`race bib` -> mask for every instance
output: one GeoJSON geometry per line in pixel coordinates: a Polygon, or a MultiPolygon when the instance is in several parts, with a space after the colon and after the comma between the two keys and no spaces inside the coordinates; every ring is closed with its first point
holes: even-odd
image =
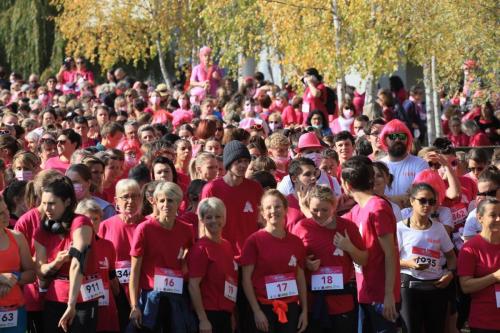
{"type": "Polygon", "coordinates": [[[116,275],[118,279],[121,284],[128,284],[130,279],[131,269],[131,265],[130,261],[119,261],[115,263],[115,267],[116,275]]]}
{"type": "Polygon", "coordinates": [[[302,107],[302,112],[305,113],[309,113],[310,111],[310,104],[306,102],[303,102],[302,107]]]}
{"type": "Polygon", "coordinates": [[[0,307],[0,328],[7,328],[16,327],[18,322],[18,310],[16,309],[12,309],[4,308],[0,307]]]}
{"type": "Polygon", "coordinates": [[[452,220],[455,227],[459,226],[459,225],[464,223],[468,215],[468,212],[466,207],[460,206],[461,207],[453,208],[452,211],[452,220]]]}
{"type": "Polygon", "coordinates": [[[294,296],[298,295],[297,285],[294,273],[290,273],[286,274],[279,274],[267,276],[265,278],[265,284],[267,295],[268,300],[287,297],[294,296]]]}
{"type": "Polygon", "coordinates": [[[496,307],[499,308],[500,308],[500,284],[495,284],[495,291],[496,303],[496,307]]]}
{"type": "Polygon", "coordinates": [[[236,302],[237,294],[237,283],[230,277],[226,277],[224,289],[224,296],[228,299],[234,302],[236,302]]]}
{"type": "Polygon", "coordinates": [[[311,289],[314,291],[328,290],[343,289],[344,285],[343,282],[343,278],[342,267],[336,266],[338,267],[320,267],[320,269],[312,274],[311,279],[311,289]]]}
{"type": "Polygon", "coordinates": [[[104,296],[98,299],[98,306],[109,306],[109,289],[104,289],[104,296]]]}
{"type": "Polygon", "coordinates": [[[102,279],[98,278],[99,279],[94,279],[88,280],[82,283],[80,290],[81,295],[82,299],[84,302],[92,300],[97,298],[104,297],[104,287],[102,279]]]}
{"type": "Polygon", "coordinates": [[[183,281],[182,272],[169,269],[165,268],[155,268],[154,283],[154,289],[155,291],[171,293],[182,294],[183,290],[183,281]]]}
{"type": "Polygon", "coordinates": [[[416,247],[412,247],[412,254],[416,256],[415,260],[417,264],[427,264],[430,266],[426,270],[430,271],[437,272],[441,271],[441,268],[439,264],[440,252],[428,249],[416,247]]]}

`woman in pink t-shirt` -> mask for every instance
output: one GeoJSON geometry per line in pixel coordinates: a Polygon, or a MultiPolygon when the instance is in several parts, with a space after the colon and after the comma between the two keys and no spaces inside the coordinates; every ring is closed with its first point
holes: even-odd
{"type": "Polygon", "coordinates": [[[212,96],[216,96],[216,92],[220,84],[222,73],[216,64],[213,64],[211,58],[212,49],[207,46],[205,46],[200,49],[199,56],[200,63],[193,68],[190,79],[191,95],[198,96],[199,100],[204,99],[207,95],[212,96]]]}
{"type": "Polygon", "coordinates": [[[487,198],[480,203],[477,209],[477,218],[482,227],[481,233],[465,243],[459,255],[458,266],[458,274],[460,278],[460,282],[463,292],[471,295],[471,305],[469,319],[469,325],[472,332],[496,332],[500,331],[500,280],[500,202],[493,198],[487,198]]]}

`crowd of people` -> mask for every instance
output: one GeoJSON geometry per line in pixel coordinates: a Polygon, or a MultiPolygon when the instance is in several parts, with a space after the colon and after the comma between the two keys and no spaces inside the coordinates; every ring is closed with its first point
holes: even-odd
{"type": "Polygon", "coordinates": [[[391,89],[380,89],[375,106],[364,106],[365,96],[349,86],[341,104],[315,67],[305,70],[300,90],[287,83],[283,88],[265,80],[261,72],[244,79],[238,88],[213,61],[211,48],[203,47],[187,81],[177,82],[173,88],[135,80],[121,68],[108,72],[105,83],[98,83],[82,57],[67,58],[57,74],[43,82],[33,73],[26,82],[21,75],[0,69],[0,333],[105,332],[176,332],[180,333],[279,332],[457,332],[468,326],[472,333],[500,332],[500,149],[500,116],[498,99],[481,84],[474,61],[465,62],[463,87],[455,94],[440,93],[443,136],[427,143],[425,106],[422,87],[414,86],[407,92],[398,76],[391,77],[391,89]]]}

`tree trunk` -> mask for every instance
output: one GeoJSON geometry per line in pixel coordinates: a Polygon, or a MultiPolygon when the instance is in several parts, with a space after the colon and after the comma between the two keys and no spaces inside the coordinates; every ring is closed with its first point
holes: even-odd
{"type": "Polygon", "coordinates": [[[432,87],[433,103],[434,115],[433,113],[436,132],[435,130],[436,137],[440,137],[443,136],[441,124],[439,103],[438,90],[436,79],[436,57],[432,56],[431,64],[432,76],[432,87]]]}
{"type": "Polygon", "coordinates": [[[156,44],[161,72],[164,80],[169,90],[172,90],[173,88],[172,82],[169,76],[166,65],[164,57],[164,54],[162,49],[160,39],[160,35],[156,40],[156,44]]]}
{"type": "Polygon", "coordinates": [[[425,100],[426,111],[427,133],[428,142],[431,143],[435,140],[435,121],[433,109],[433,97],[432,93],[431,72],[431,67],[429,62],[423,63],[423,71],[425,91],[425,95],[426,101],[425,100]]]}
{"type": "Polygon", "coordinates": [[[366,77],[365,90],[365,99],[364,106],[369,110],[373,110],[375,109],[376,97],[376,81],[372,72],[366,77]]]}
{"type": "Polygon", "coordinates": [[[333,21],[335,32],[335,59],[337,74],[337,80],[336,78],[337,87],[338,107],[340,111],[344,102],[345,92],[345,81],[343,68],[340,51],[341,43],[341,36],[340,19],[338,9],[338,4],[337,0],[332,0],[332,7],[333,21]]]}

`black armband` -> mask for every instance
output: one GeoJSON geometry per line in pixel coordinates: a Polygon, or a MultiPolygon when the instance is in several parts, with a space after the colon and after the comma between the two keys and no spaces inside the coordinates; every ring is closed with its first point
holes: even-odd
{"type": "Polygon", "coordinates": [[[87,246],[82,252],[72,246],[69,251],[69,256],[77,259],[80,265],[80,271],[82,275],[85,275],[84,270],[85,272],[87,257],[91,246],[87,246]]]}

